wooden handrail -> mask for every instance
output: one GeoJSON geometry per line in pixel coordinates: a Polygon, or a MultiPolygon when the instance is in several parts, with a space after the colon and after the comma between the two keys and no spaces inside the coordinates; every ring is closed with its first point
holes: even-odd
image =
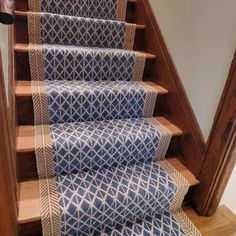
{"type": "Polygon", "coordinates": [[[7,24],[13,24],[15,19],[14,14],[14,0],[0,0],[0,23],[7,24]]]}

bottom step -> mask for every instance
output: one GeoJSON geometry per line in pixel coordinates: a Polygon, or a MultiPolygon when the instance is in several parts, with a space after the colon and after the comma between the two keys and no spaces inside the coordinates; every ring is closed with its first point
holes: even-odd
{"type": "MultiPolygon", "coordinates": [[[[41,218],[40,213],[39,198],[38,181],[30,181],[28,182],[24,182],[20,183],[20,190],[19,211],[18,222],[20,226],[21,235],[41,235],[41,226],[40,222],[41,218]]],[[[191,186],[196,185],[199,183],[197,179],[177,160],[179,159],[171,159],[167,161],[176,169],[176,170],[182,174],[189,183],[191,186]]]]}

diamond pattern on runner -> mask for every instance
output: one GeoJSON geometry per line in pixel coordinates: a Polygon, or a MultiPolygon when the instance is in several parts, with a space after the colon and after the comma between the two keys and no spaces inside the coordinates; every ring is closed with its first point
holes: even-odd
{"type": "Polygon", "coordinates": [[[116,20],[117,16],[117,6],[118,0],[69,0],[71,1],[65,0],[41,0],[41,12],[46,12],[55,14],[66,15],[84,17],[89,18],[93,18],[111,20],[116,20]]]}
{"type": "Polygon", "coordinates": [[[142,236],[140,235],[151,236],[157,235],[160,236],[184,236],[186,235],[181,228],[181,226],[177,221],[174,216],[174,215],[167,211],[163,211],[162,214],[156,214],[151,217],[145,217],[143,220],[137,219],[133,221],[128,221],[123,224],[118,223],[113,226],[106,226],[104,229],[100,230],[94,230],[90,235],[90,236],[94,235],[113,236],[142,236]]]}
{"type": "Polygon", "coordinates": [[[138,235],[183,236],[201,236],[179,208],[189,187],[188,182],[168,162],[163,161],[172,133],[153,118],[143,118],[153,116],[157,93],[156,89],[141,81],[144,67],[144,58],[137,53],[122,50],[133,50],[136,26],[117,20],[124,20],[127,0],[29,0],[28,24],[29,48],[29,56],[31,71],[35,126],[35,149],[38,171],[43,235],[73,235],[84,236],[91,235],[134,236],[138,235]]]}
{"type": "Polygon", "coordinates": [[[156,162],[149,162],[132,165],[124,166],[117,168],[100,169],[99,171],[95,171],[81,172],[75,175],[57,176],[56,178],[61,214],[61,231],[62,235],[78,235],[91,233],[95,229],[101,229],[107,226],[111,226],[117,223],[122,224],[129,220],[141,219],[147,216],[151,216],[156,213],[161,213],[165,210],[168,211],[175,196],[177,189],[175,184],[165,171],[156,162]]]}
{"type": "MultiPolygon", "coordinates": [[[[31,54],[37,55],[38,53],[42,54],[43,62],[43,68],[44,80],[74,80],[97,81],[107,80],[112,81],[120,80],[127,81],[131,81],[135,75],[136,71],[135,70],[136,57],[141,57],[142,63],[145,64],[145,55],[136,52],[123,50],[111,49],[85,48],[56,45],[43,45],[43,47],[36,47],[31,50],[31,54]]],[[[143,69],[135,78],[136,80],[141,81],[143,75],[143,69]]],[[[34,68],[36,65],[32,65],[34,68]]]]}
{"type": "Polygon", "coordinates": [[[146,119],[126,119],[122,120],[116,120],[97,122],[70,123],[51,125],[50,127],[52,138],[53,157],[55,170],[55,175],[59,175],[79,172],[94,169],[104,168],[130,164],[131,163],[144,162],[163,158],[163,156],[157,156],[158,150],[162,149],[162,145],[166,146],[167,144],[162,142],[164,133],[163,135],[161,124],[155,127],[146,119]]]}
{"type": "Polygon", "coordinates": [[[141,83],[130,81],[131,82],[119,81],[110,82],[106,81],[100,82],[68,81],[62,80],[64,81],[46,81],[48,92],[49,123],[51,124],[69,122],[78,122],[98,120],[124,119],[131,118],[145,117],[144,111],[145,101],[148,96],[149,92],[141,83]]]}
{"type": "Polygon", "coordinates": [[[135,25],[134,25],[119,21],[104,20],[87,18],[83,18],[71,16],[58,15],[54,14],[44,13],[28,13],[29,32],[37,32],[32,37],[30,33],[30,43],[40,42],[44,44],[70,45],[84,47],[114,48],[123,49],[132,49],[130,48],[133,44],[134,38],[132,33],[132,36],[128,36],[126,32],[126,27],[135,29],[135,25]],[[129,46],[126,45],[127,37],[132,37],[128,40],[129,42],[129,46]],[[34,24],[38,21],[38,25],[34,24]]]}

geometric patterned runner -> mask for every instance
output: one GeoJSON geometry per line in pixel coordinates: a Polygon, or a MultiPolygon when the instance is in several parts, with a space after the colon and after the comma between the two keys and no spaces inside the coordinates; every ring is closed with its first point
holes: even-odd
{"type": "Polygon", "coordinates": [[[72,46],[50,45],[30,45],[29,50],[32,76],[32,80],[73,80],[96,81],[106,80],[111,81],[121,80],[124,81],[140,81],[142,80],[145,63],[146,58],[144,54],[138,52],[113,49],[89,48],[84,48],[72,46]]]}
{"type": "MultiPolygon", "coordinates": [[[[182,210],[179,210],[173,213],[164,210],[161,214],[155,214],[150,217],[146,217],[141,220],[128,221],[124,224],[116,223],[113,227],[107,226],[102,230],[95,230],[89,235],[117,236],[139,236],[143,235],[148,236],[152,236],[156,235],[161,236],[194,236],[199,236],[201,235],[195,227],[182,210]]],[[[85,233],[80,235],[86,235],[85,233]]]]}
{"type": "Polygon", "coordinates": [[[35,109],[34,110],[35,124],[39,125],[46,124],[50,124],[70,122],[79,122],[101,120],[122,119],[144,117],[152,117],[158,91],[148,85],[141,82],[111,81],[113,82],[105,81],[100,82],[94,81],[70,81],[64,80],[46,81],[32,81],[33,100],[35,109]]]}
{"type": "Polygon", "coordinates": [[[70,16],[61,15],[46,13],[34,13],[28,12],[28,20],[29,38],[29,42],[33,44],[46,44],[69,45],[84,47],[89,47],[112,48],[132,50],[133,46],[136,28],[136,24],[129,24],[124,22],[118,21],[105,20],[85,18],[70,16]]]}
{"type": "MultiPolygon", "coordinates": [[[[62,222],[57,225],[58,229],[54,228],[55,231],[60,231],[62,235],[101,235],[100,231],[108,231],[115,228],[119,225],[124,225],[131,221],[140,221],[148,217],[152,217],[158,214],[163,214],[163,212],[177,211],[182,203],[184,194],[188,191],[188,184],[184,178],[165,161],[157,162],[150,162],[133,164],[119,167],[120,168],[100,168],[99,171],[93,170],[87,172],[83,171],[76,174],[64,175],[60,175],[50,180],[54,182],[54,192],[58,194],[58,199],[55,198],[56,194],[51,194],[50,202],[53,202],[55,214],[54,217],[54,222],[62,222]]],[[[46,231],[50,223],[50,219],[45,218],[44,225],[46,231]]],[[[164,228],[167,234],[169,229],[164,228]]],[[[43,185],[45,180],[41,180],[43,185]]]]}
{"type": "Polygon", "coordinates": [[[29,0],[29,10],[32,12],[46,12],[55,14],[75,16],[88,18],[92,18],[110,20],[118,20],[123,21],[125,20],[126,12],[127,0],[82,0],[84,1],[78,0],[69,0],[71,1],[63,0],[29,0]]]}
{"type": "Polygon", "coordinates": [[[51,154],[46,156],[48,163],[53,162],[46,169],[42,168],[40,175],[41,178],[45,178],[74,173],[96,169],[128,165],[132,163],[142,163],[150,161],[162,160],[165,154],[170,141],[171,135],[170,131],[153,119],[128,119],[104,121],[70,123],[56,124],[48,126],[36,126],[36,137],[43,137],[50,133],[46,143],[42,139],[37,142],[39,144],[36,150],[39,166],[43,165],[45,157],[43,154],[46,150],[51,154]]]}
{"type": "Polygon", "coordinates": [[[127,0],[29,0],[28,24],[29,44],[29,57],[31,72],[35,127],[35,149],[39,182],[42,227],[44,236],[97,235],[128,236],[133,235],[200,236],[200,234],[181,210],[182,203],[189,186],[186,180],[164,159],[172,135],[170,131],[153,118],[153,114],[158,91],[142,81],[145,64],[145,54],[131,51],[134,44],[136,25],[124,22],[126,13],[127,0]]]}

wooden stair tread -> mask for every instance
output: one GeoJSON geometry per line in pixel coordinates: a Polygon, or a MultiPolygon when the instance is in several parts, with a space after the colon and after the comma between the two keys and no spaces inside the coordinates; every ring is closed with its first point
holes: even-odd
{"type": "Polygon", "coordinates": [[[177,171],[181,173],[182,177],[183,175],[184,177],[188,182],[190,186],[194,186],[199,184],[200,183],[190,171],[176,158],[171,158],[169,159],[168,160],[168,161],[177,171]]]}
{"type": "Polygon", "coordinates": [[[39,182],[37,181],[26,181],[28,182],[23,182],[19,183],[19,188],[20,192],[19,197],[19,206],[18,219],[18,223],[21,224],[32,222],[40,220],[40,214],[39,195],[39,182]]]}
{"type": "MultiPolygon", "coordinates": [[[[27,12],[25,11],[21,11],[15,10],[15,15],[19,17],[27,17],[27,12]]],[[[136,25],[136,30],[143,30],[147,27],[145,25],[137,24],[136,25]]]]}
{"type": "Polygon", "coordinates": [[[31,81],[16,81],[16,84],[15,93],[17,97],[27,97],[32,96],[31,85],[31,81]]]}
{"type": "MultiPolygon", "coordinates": [[[[20,153],[31,152],[35,150],[35,133],[34,126],[29,126],[25,125],[27,126],[19,126],[17,129],[17,134],[16,149],[18,153],[20,153]]],[[[158,117],[154,119],[156,119],[167,128],[171,131],[173,136],[181,136],[183,133],[180,129],[163,117],[158,117]]]]}
{"type": "MultiPolygon", "coordinates": [[[[17,80],[16,85],[15,93],[17,97],[31,97],[32,95],[31,85],[31,81],[18,81],[17,80]]],[[[146,81],[142,83],[144,83],[152,87],[159,92],[157,93],[160,94],[162,95],[168,93],[168,90],[150,81],[146,81]]]]}
{"type": "MultiPolygon", "coordinates": [[[[18,223],[20,224],[31,223],[29,222],[39,221],[41,217],[40,213],[39,192],[39,184],[38,180],[34,180],[36,181],[31,181],[21,182],[20,185],[20,189],[19,208],[18,223]]],[[[195,186],[195,185],[199,184],[199,181],[192,175],[190,171],[186,169],[182,163],[177,159],[176,158],[172,158],[167,161],[172,165],[172,166],[184,176],[191,186],[195,186]]]]}
{"type": "Polygon", "coordinates": [[[154,88],[154,89],[158,91],[158,94],[165,95],[163,94],[168,94],[168,90],[151,81],[146,81],[142,82],[145,83],[150,86],[154,88]]]}
{"type": "MultiPolygon", "coordinates": [[[[16,43],[18,44],[15,44],[14,48],[15,52],[25,53],[28,52],[28,46],[30,45],[26,44],[22,44],[16,43]]],[[[156,56],[152,54],[140,51],[138,52],[145,54],[147,60],[152,60],[156,59],[156,56]]]]}

